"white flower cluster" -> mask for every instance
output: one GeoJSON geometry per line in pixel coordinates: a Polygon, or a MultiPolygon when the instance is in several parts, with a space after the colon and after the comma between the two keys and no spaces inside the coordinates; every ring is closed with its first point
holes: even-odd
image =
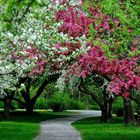
{"type": "Polygon", "coordinates": [[[58,79],[56,83],[56,87],[62,92],[65,90],[66,84],[67,86],[67,87],[71,92],[72,93],[76,93],[78,90],[79,82],[79,78],[78,78],[74,76],[69,77],[69,78],[68,82],[64,82],[66,81],[66,76],[65,78],[66,72],[64,69],[62,72],[62,74],[58,79]]]}
{"type": "Polygon", "coordinates": [[[79,78],[74,76],[71,76],[68,82],[68,86],[69,90],[73,93],[76,93],[78,90],[79,82],[79,78]]]}
{"type": "Polygon", "coordinates": [[[17,75],[18,76],[16,72],[15,73],[16,69],[15,70],[16,66],[14,64],[10,63],[6,60],[0,60],[0,86],[1,94],[4,94],[4,89],[13,88],[14,88],[14,86],[18,81],[17,75]]]}
{"type": "Polygon", "coordinates": [[[70,0],[69,4],[70,2],[70,5],[75,6],[77,5],[78,6],[82,5],[82,1],[80,0],[70,0]]]}
{"type": "MultiPolygon", "coordinates": [[[[82,1],[80,0],[65,0],[65,2],[67,2],[72,6],[76,6],[76,5],[80,6],[82,3],[82,1]]],[[[60,5],[63,1],[64,0],[54,0],[57,5],[60,5]]]]}
{"type": "Polygon", "coordinates": [[[56,83],[56,87],[62,92],[64,91],[66,83],[65,85],[65,78],[66,70],[65,72],[63,69],[62,74],[58,79],[56,83]]]}
{"type": "MultiPolygon", "coordinates": [[[[87,44],[87,39],[85,35],[84,35],[80,37],[73,38],[72,36],[70,39],[66,33],[64,36],[63,34],[63,41],[61,42],[66,41],[64,42],[75,43],[75,45],[78,41],[81,45],[81,48],[80,49],[76,49],[76,50],[72,52],[72,54],[67,56],[63,55],[60,55],[59,58],[55,59],[56,62],[60,62],[60,66],[61,64],[61,62],[66,61],[68,61],[74,59],[80,54],[86,53],[91,47],[89,45],[87,48],[87,46],[86,42],[87,44]]],[[[68,50],[67,46],[62,46],[64,47],[59,50],[56,50],[61,53],[68,50]]],[[[56,51],[55,45],[53,48],[52,46],[52,50],[55,51],[56,51]]],[[[53,55],[53,52],[52,53],[53,55]]]]}
{"type": "MultiPolygon", "coordinates": [[[[15,37],[14,42],[16,44],[20,43],[21,39],[25,46],[27,46],[30,44],[34,45],[44,50],[47,50],[53,42],[52,36],[54,36],[54,41],[56,37],[55,37],[57,33],[57,29],[60,24],[61,23],[57,23],[53,22],[54,14],[55,10],[58,9],[58,7],[56,6],[52,3],[48,1],[49,2],[45,2],[45,5],[37,8],[38,9],[34,9],[29,13],[27,14],[25,19],[23,20],[21,24],[19,24],[15,25],[15,28],[17,28],[17,33],[15,37]],[[51,6],[53,9],[54,10],[50,10],[51,6]]],[[[59,8],[60,9],[60,6],[59,8]]]]}

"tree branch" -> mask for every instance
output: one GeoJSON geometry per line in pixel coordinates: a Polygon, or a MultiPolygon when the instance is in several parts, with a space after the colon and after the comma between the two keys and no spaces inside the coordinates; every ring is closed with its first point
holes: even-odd
{"type": "Polygon", "coordinates": [[[38,89],[35,96],[31,99],[32,103],[34,104],[37,99],[42,93],[46,86],[48,84],[52,82],[54,82],[58,79],[59,75],[60,74],[53,74],[55,75],[51,75],[46,79],[45,79],[38,89]]]}
{"type": "Polygon", "coordinates": [[[26,8],[21,18],[20,17],[20,21],[25,17],[26,13],[28,13],[29,10],[31,6],[35,0],[31,0],[27,7],[26,8]]]}
{"type": "Polygon", "coordinates": [[[100,107],[103,106],[101,102],[96,98],[99,98],[95,95],[96,93],[91,92],[88,90],[86,88],[83,83],[83,79],[81,77],[81,81],[79,87],[78,87],[80,91],[87,95],[90,95],[92,98],[100,107]],[[83,88],[84,88],[84,89],[83,90],[83,88]]]}

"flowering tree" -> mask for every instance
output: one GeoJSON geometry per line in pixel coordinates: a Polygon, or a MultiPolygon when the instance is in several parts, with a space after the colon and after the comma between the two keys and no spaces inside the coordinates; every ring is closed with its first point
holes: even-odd
{"type": "Polygon", "coordinates": [[[0,22],[2,23],[0,28],[1,32],[1,37],[0,48],[2,49],[1,54],[1,83],[2,81],[1,88],[1,92],[3,98],[10,98],[6,95],[12,95],[6,93],[6,90],[10,88],[14,89],[16,93],[19,87],[20,89],[20,85],[25,86],[25,91],[21,90],[21,94],[25,102],[20,101],[18,98],[12,96],[12,99],[18,101],[24,105],[28,111],[33,111],[33,106],[35,102],[45,87],[47,83],[53,80],[49,76],[55,73],[50,69],[51,65],[45,65],[50,62],[50,57],[53,51],[54,50],[50,48],[55,44],[56,41],[61,39],[65,40],[66,37],[58,33],[58,28],[61,23],[54,22],[54,12],[59,9],[63,8],[63,6],[59,7],[60,6],[51,1],[45,2],[47,1],[38,1],[24,2],[26,1],[20,3],[15,1],[5,3],[4,4],[2,0],[1,3],[6,5],[1,5],[1,9],[2,13],[0,22]],[[30,95],[30,90],[31,80],[34,80],[43,74],[45,79],[38,89],[36,94],[31,98],[30,95]],[[12,15],[7,17],[7,12],[12,15]],[[13,10],[13,13],[9,13],[10,10],[13,10]],[[35,9],[34,6],[38,7],[38,10],[35,9]],[[14,5],[17,4],[17,7],[14,5]],[[9,27],[6,26],[9,25],[9,27]]]}
{"type": "MultiPolygon", "coordinates": [[[[127,47],[128,43],[123,40],[123,42],[118,41],[121,39],[117,35],[117,33],[125,30],[125,34],[126,32],[129,37],[131,37],[131,31],[129,26],[124,28],[118,18],[107,15],[102,12],[99,7],[89,7],[90,3],[88,6],[90,10],[86,14],[77,7],[76,8],[68,5],[68,9],[57,12],[56,17],[57,21],[63,21],[63,25],[58,30],[66,34],[74,39],[81,37],[84,34],[85,38],[85,52],[78,51],[83,45],[80,43],[76,44],[76,47],[72,47],[75,45],[69,43],[69,45],[62,44],[60,43],[56,46],[58,50],[63,51],[60,49],[66,46],[69,50],[58,53],[62,57],[70,57],[71,63],[68,62],[67,68],[68,69],[67,75],[72,74],[77,75],[75,76],[86,78],[87,75],[96,74],[106,79],[109,83],[107,89],[111,94],[123,96],[125,100],[129,98],[133,89],[137,90],[140,86],[139,80],[140,81],[139,73],[134,72],[139,69],[138,60],[139,62],[139,57],[137,57],[137,53],[132,56],[132,51],[127,47]],[[72,57],[72,54],[76,54],[75,57],[72,57]],[[117,46],[120,44],[121,48],[117,46]]],[[[138,51],[140,49],[135,49],[138,51]]]]}

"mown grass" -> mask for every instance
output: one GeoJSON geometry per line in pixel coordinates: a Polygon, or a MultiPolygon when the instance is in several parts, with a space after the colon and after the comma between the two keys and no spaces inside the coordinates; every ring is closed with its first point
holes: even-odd
{"type": "Polygon", "coordinates": [[[32,140],[38,135],[40,127],[39,123],[42,121],[57,118],[67,116],[69,114],[68,112],[56,113],[44,111],[38,111],[31,115],[30,116],[25,114],[25,112],[19,111],[21,112],[16,112],[12,113],[9,119],[4,118],[2,115],[2,113],[0,113],[0,140],[32,140]]]}
{"type": "Polygon", "coordinates": [[[123,123],[123,118],[114,118],[112,121],[105,124],[100,122],[100,119],[98,118],[86,118],[88,119],[84,119],[74,122],[73,124],[81,133],[83,140],[140,140],[140,127],[139,127],[135,125],[125,126],[123,123]]]}

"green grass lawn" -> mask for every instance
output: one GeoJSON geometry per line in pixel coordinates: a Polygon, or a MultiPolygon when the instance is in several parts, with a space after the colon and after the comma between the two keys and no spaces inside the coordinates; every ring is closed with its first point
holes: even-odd
{"type": "Polygon", "coordinates": [[[123,118],[116,118],[112,121],[108,123],[105,124],[101,123],[99,118],[87,118],[89,119],[84,119],[74,122],[73,125],[80,131],[83,138],[83,140],[140,140],[140,127],[135,126],[133,125],[129,126],[125,126],[123,123],[123,118]]]}
{"type": "Polygon", "coordinates": [[[33,140],[33,138],[37,136],[39,132],[40,127],[39,124],[42,121],[55,118],[63,117],[68,115],[69,114],[68,112],[56,113],[44,111],[39,111],[35,112],[32,116],[28,116],[24,114],[26,113],[21,111],[19,112],[14,112],[9,119],[6,119],[2,117],[2,113],[0,111],[0,140],[33,140]]]}

